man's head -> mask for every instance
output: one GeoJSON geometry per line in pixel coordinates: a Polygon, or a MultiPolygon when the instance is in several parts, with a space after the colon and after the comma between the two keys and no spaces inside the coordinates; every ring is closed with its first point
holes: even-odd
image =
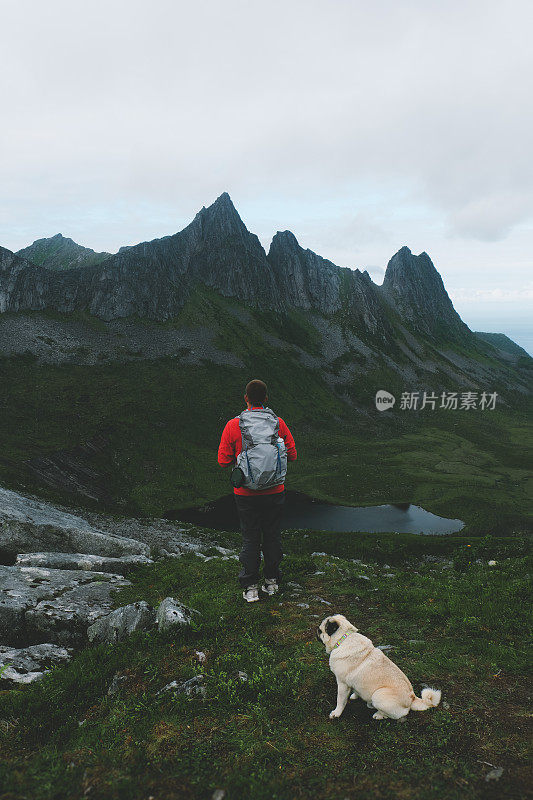
{"type": "Polygon", "coordinates": [[[251,406],[260,406],[264,405],[267,399],[267,389],[266,385],[262,380],[254,379],[247,384],[246,386],[244,398],[247,404],[251,406]]]}

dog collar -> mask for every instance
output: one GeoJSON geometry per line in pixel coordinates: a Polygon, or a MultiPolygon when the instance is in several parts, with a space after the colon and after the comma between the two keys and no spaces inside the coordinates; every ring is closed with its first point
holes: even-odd
{"type": "Polygon", "coordinates": [[[340,639],[333,645],[332,650],[339,646],[343,641],[343,640],[347,638],[347,636],[353,631],[348,631],[340,637],[340,639]]]}

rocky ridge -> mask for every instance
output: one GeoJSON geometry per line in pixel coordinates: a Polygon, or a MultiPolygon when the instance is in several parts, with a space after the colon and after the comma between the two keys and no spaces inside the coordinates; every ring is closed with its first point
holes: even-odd
{"type": "Polygon", "coordinates": [[[290,231],[278,232],[274,237],[267,255],[256,235],[247,230],[227,193],[223,193],[211,206],[202,209],[187,227],[173,235],[121,249],[101,262],[58,271],[52,265],[29,263],[27,249],[16,254],[0,247],[0,311],[51,310],[66,312],[84,310],[107,321],[133,315],[160,321],[174,318],[182,308],[196,285],[200,284],[254,307],[282,312],[295,308],[312,309],[323,314],[341,313],[348,316],[370,335],[382,340],[395,338],[390,316],[396,308],[411,323],[421,315],[421,329],[431,337],[436,331],[440,337],[474,336],[455,313],[438,273],[427,254],[416,256],[405,246],[389,261],[383,287],[375,285],[367,272],[339,267],[308,249],[304,250],[290,231]]]}

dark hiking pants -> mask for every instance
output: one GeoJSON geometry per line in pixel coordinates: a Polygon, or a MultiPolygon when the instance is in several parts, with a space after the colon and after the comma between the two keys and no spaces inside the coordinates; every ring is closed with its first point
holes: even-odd
{"type": "Polygon", "coordinates": [[[262,551],[264,559],[263,572],[264,578],[274,578],[279,580],[280,574],[279,567],[283,554],[281,544],[281,525],[282,515],[285,499],[285,490],[278,493],[254,496],[234,495],[238,511],[242,536],[242,549],[239,557],[242,567],[238,580],[243,589],[259,582],[259,571],[262,551]]]}

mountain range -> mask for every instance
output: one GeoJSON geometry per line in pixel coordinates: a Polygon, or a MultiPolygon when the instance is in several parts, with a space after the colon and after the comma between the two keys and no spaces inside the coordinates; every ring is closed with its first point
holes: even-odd
{"type": "Polygon", "coordinates": [[[107,321],[132,316],[162,321],[176,317],[199,284],[254,308],[282,313],[297,308],[344,320],[364,337],[384,346],[410,338],[407,330],[443,345],[449,343],[478,348],[480,339],[463,322],[454,309],[440,276],[427,253],[415,255],[405,245],[389,260],[382,286],[374,284],[367,271],[339,267],[308,249],[303,249],[290,231],[276,232],[267,254],[256,235],[248,231],[227,193],[223,193],[210,207],[203,207],[188,226],[174,235],[122,248],[116,254],[98,253],[58,234],[48,239],[41,239],[16,253],[0,247],[0,312],[51,311],[66,313],[83,311],[107,321]]]}
{"type": "Polygon", "coordinates": [[[367,272],[341,267],[301,246],[291,231],[276,232],[267,253],[256,236],[247,229],[226,192],[210,206],[202,208],[188,226],[173,235],[121,249],[115,254],[96,253],[58,234],[15,253],[0,247],[0,438],[0,482],[17,491],[36,491],[57,503],[67,499],[158,515],[174,507],[204,503],[229,490],[214,457],[224,422],[240,410],[243,387],[251,377],[262,377],[270,386],[272,407],[293,425],[299,441],[298,468],[291,475],[291,487],[327,501],[348,503],[415,502],[437,513],[508,529],[522,519],[527,506],[526,419],[533,394],[533,360],[502,334],[486,338],[471,331],[456,312],[429,254],[415,254],[405,245],[389,260],[382,286],[374,283],[367,272]],[[399,399],[402,392],[497,392],[497,411],[402,410],[399,399]],[[375,393],[385,388],[399,401],[384,414],[375,408],[375,393]]]}

